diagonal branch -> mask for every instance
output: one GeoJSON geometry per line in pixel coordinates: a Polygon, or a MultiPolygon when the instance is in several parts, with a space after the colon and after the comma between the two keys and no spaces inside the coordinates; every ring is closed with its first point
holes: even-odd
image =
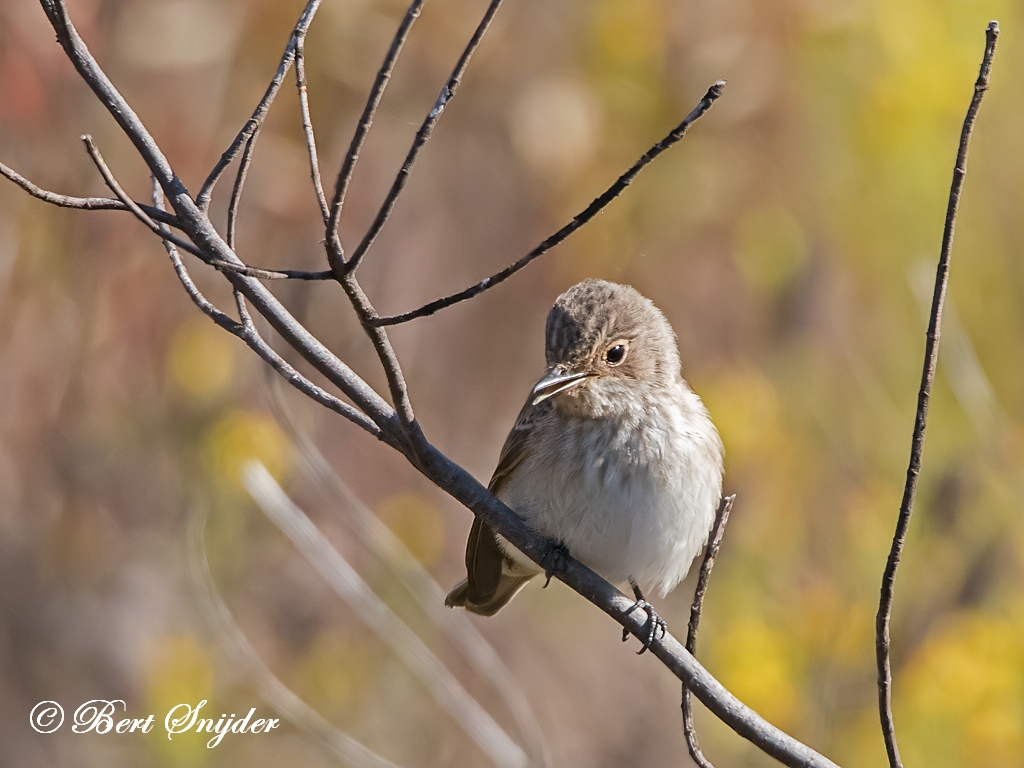
{"type": "Polygon", "coordinates": [[[104,181],[120,202],[148,228],[164,240],[202,259],[206,258],[204,254],[191,243],[185,241],[158,224],[136,203],[126,194],[110,170],[95,144],[91,136],[86,134],[81,137],[88,154],[100,173],[104,181]]]}
{"type": "MultiPolygon", "coordinates": [[[[0,162],[0,174],[17,185],[33,197],[59,207],[88,210],[107,210],[132,211],[125,203],[118,199],[89,197],[85,198],[63,195],[42,188],[4,164],[0,162]]],[[[180,227],[178,220],[173,214],[149,206],[136,203],[136,205],[152,219],[174,227],[180,227]]]]}
{"type": "Polygon", "coordinates": [[[385,373],[394,406],[410,451],[405,453],[415,465],[419,463],[421,451],[429,446],[416,420],[407,386],[400,363],[386,332],[383,328],[374,327],[368,320],[375,312],[369,299],[359,284],[354,274],[350,272],[342,275],[340,282],[358,316],[377,354],[385,373]]]}
{"type": "Polygon", "coordinates": [[[396,325],[429,315],[460,302],[473,298],[509,278],[534,260],[559,244],[591,220],[625,189],[642,170],[663,152],[682,139],[690,125],[704,115],[721,95],[726,84],[723,79],[713,84],[695,108],[668,134],[651,148],[629,169],[624,173],[604,192],[594,200],[571,221],[518,260],[497,273],[464,290],[430,302],[414,310],[398,315],[372,318],[372,323],[377,326],[396,325]]]}
{"type": "MultiPolygon", "coordinates": [[[[722,498],[703,558],[692,603],[685,647],[691,655],[695,655],[698,628],[708,581],[718,555],[733,504],[735,500],[735,495],[722,498]]],[[[684,732],[687,742],[688,750],[693,761],[700,768],[713,768],[712,764],[705,757],[700,749],[693,723],[689,689],[684,685],[681,704],[683,717],[684,732]]]]}
{"type": "MultiPolygon", "coordinates": [[[[729,727],[768,754],[791,768],[838,768],[833,762],[770,724],[741,702],[723,686],[669,633],[651,643],[650,651],[710,710],[729,727]]],[[[494,496],[464,469],[430,445],[418,469],[442,489],[509,540],[514,547],[537,563],[543,562],[551,543],[532,532],[512,510],[494,496]]],[[[647,638],[646,616],[642,612],[630,611],[635,602],[570,555],[565,557],[565,570],[553,575],[598,607],[641,641],[647,638]]]]}
{"type": "Polygon", "coordinates": [[[395,65],[413,24],[419,15],[425,0],[413,0],[397,30],[373,84],[340,170],[330,208],[326,229],[329,258],[339,263],[343,257],[338,231],[340,219],[346,196],[361,149],[371,126],[378,106],[389,81],[395,65]]]}
{"type": "MultiPolygon", "coordinates": [[[[320,5],[321,0],[309,0],[296,24],[281,59],[277,70],[263,97],[249,119],[220,158],[203,184],[195,201],[204,213],[208,208],[213,189],[219,178],[245,145],[249,144],[255,137],[262,125],[295,57],[297,49],[301,44],[320,5]]],[[[44,6],[58,4],[63,5],[62,0],[41,0],[44,6]]]]}
{"type": "Polygon", "coordinates": [[[957,212],[965,176],[969,141],[982,99],[988,88],[991,66],[999,33],[998,23],[992,20],[987,27],[985,51],[971,101],[962,128],[949,196],[928,328],[924,361],[905,487],[895,533],[883,576],[876,622],[876,659],[878,671],[879,712],[890,768],[902,768],[894,727],[891,702],[892,679],[890,657],[890,624],[896,572],[903,550],[911,516],[919,477],[930,395],[936,369],[941,328],[942,311],[948,281],[951,252],[957,212]]]}
{"type": "MultiPolygon", "coordinates": [[[[290,384],[308,397],[342,416],[363,429],[376,438],[396,447],[392,438],[384,432],[360,411],[319,387],[297,371],[272,349],[260,335],[246,309],[239,291],[235,292],[241,322],[236,321],[220,310],[204,296],[195,284],[184,265],[173,241],[163,237],[162,241],[177,276],[187,294],[201,311],[209,317],[219,326],[242,340],[290,384]]],[[[162,209],[162,196],[159,185],[154,178],[153,201],[156,209],[162,209]]]]}
{"type": "Polygon", "coordinates": [[[501,4],[502,0],[491,0],[485,13],[460,57],[449,78],[417,132],[405,160],[372,224],[345,265],[345,272],[355,272],[363,256],[373,243],[390,216],[421,150],[430,137],[433,129],[447,105],[455,95],[470,60],[482,39],[501,4]]]}

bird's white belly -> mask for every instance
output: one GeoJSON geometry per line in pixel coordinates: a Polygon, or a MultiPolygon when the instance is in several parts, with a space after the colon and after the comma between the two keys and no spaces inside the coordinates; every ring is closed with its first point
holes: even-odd
{"type": "Polygon", "coordinates": [[[572,555],[613,583],[622,583],[631,577],[642,585],[655,587],[664,595],[685,576],[689,566],[706,540],[721,493],[721,450],[717,435],[705,412],[697,419],[679,412],[654,414],[647,412],[611,431],[600,420],[581,419],[564,426],[558,440],[545,441],[544,449],[534,452],[499,495],[536,531],[566,544],[572,555]]]}

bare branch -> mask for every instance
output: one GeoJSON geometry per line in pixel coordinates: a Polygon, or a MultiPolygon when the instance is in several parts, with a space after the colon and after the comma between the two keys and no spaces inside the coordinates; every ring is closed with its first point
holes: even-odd
{"type": "Polygon", "coordinates": [[[307,84],[304,59],[304,37],[296,40],[295,57],[296,79],[300,108],[310,167],[311,179],[324,224],[327,224],[330,214],[321,179],[319,163],[309,106],[307,84]]]}
{"type": "Polygon", "coordinates": [[[377,354],[386,376],[394,407],[401,424],[403,435],[407,439],[412,453],[405,452],[414,464],[418,464],[420,451],[430,447],[415,418],[406,382],[397,356],[384,329],[372,326],[367,319],[376,313],[353,273],[343,275],[340,282],[358,316],[377,354]]]}
{"type": "MultiPolygon", "coordinates": [[[[241,291],[235,287],[234,295],[241,322],[236,321],[217,308],[198,289],[183,263],[173,241],[163,237],[162,241],[176,274],[186,292],[196,305],[219,326],[242,340],[290,384],[308,397],[342,416],[380,440],[397,448],[395,441],[362,413],[350,405],[320,388],[289,365],[259,334],[249,314],[241,291]]],[[[162,203],[162,194],[158,183],[154,177],[153,201],[156,208],[160,210],[162,203]]]]}
{"type": "MultiPolygon", "coordinates": [[[[202,186],[196,200],[200,210],[205,212],[208,208],[213,189],[223,172],[237,156],[243,146],[251,143],[261,127],[295,57],[296,49],[304,38],[322,0],[309,0],[293,30],[274,77],[252,115],[220,158],[202,186]]],[[[64,0],[41,0],[45,5],[58,3],[62,6],[64,0]]]]}
{"type": "MultiPolygon", "coordinates": [[[[770,724],[730,693],[669,633],[651,643],[650,650],[712,712],[737,733],[790,768],[837,768],[834,763],[770,724]]],[[[530,530],[518,516],[467,472],[430,445],[423,455],[420,470],[441,488],[504,536],[520,551],[539,564],[544,558],[550,543],[530,530]]],[[[555,572],[554,576],[601,609],[642,642],[647,636],[646,617],[642,612],[630,611],[635,602],[574,558],[566,556],[564,572],[555,572]]]]}
{"type": "Polygon", "coordinates": [[[587,223],[602,210],[630,184],[639,172],[663,152],[683,138],[689,126],[706,113],[721,95],[726,84],[724,80],[719,80],[711,86],[703,98],[684,120],[643,155],[638,161],[570,222],[545,240],[524,256],[497,273],[466,289],[428,303],[414,310],[397,315],[371,318],[372,324],[378,326],[396,325],[433,314],[442,309],[472,298],[502,282],[563,241],[587,223]]]}
{"type": "Polygon", "coordinates": [[[256,130],[246,141],[232,188],[227,213],[226,243],[233,251],[236,243],[236,230],[237,214],[243,189],[246,179],[258,133],[258,126],[256,130]]]}
{"type": "MultiPolygon", "coordinates": [[[[109,198],[97,198],[93,197],[85,198],[63,195],[42,188],[4,164],[0,162],[0,174],[16,184],[30,195],[43,201],[59,207],[88,210],[107,210],[130,211],[129,207],[120,200],[109,198]]],[[[152,219],[174,227],[180,227],[178,220],[173,214],[145,205],[136,203],[136,205],[152,219]]]]}
{"type": "MultiPolygon", "coordinates": [[[[203,210],[198,207],[137,115],[98,65],[69,19],[63,0],[39,0],[66,54],[81,76],[132,142],[156,179],[176,213],[182,229],[197,246],[213,258],[232,263],[242,264],[217,232],[203,210]]],[[[383,431],[398,435],[400,423],[394,409],[293,317],[265,287],[252,277],[228,273],[229,280],[238,287],[287,342],[346,395],[383,431]]]]}
{"type": "Polygon", "coordinates": [[[223,272],[229,272],[265,280],[276,280],[287,279],[309,281],[333,280],[334,276],[330,270],[316,271],[290,270],[268,270],[243,264],[238,264],[218,259],[210,259],[205,262],[223,272]]]}
{"type": "Polygon", "coordinates": [[[201,258],[205,258],[200,250],[190,243],[183,240],[159,225],[128,196],[113,175],[93,141],[91,135],[83,135],[81,138],[90,157],[99,171],[104,181],[121,203],[141,221],[148,228],[163,239],[201,258]]]}
{"type": "Polygon", "coordinates": [[[958,207],[965,176],[969,141],[982,99],[988,88],[991,66],[999,33],[998,23],[992,20],[987,27],[985,51],[971,101],[962,128],[949,196],[928,328],[924,361],[905,487],[895,533],[882,579],[879,607],[876,618],[876,656],[878,675],[879,712],[890,768],[902,768],[893,721],[891,702],[890,626],[895,577],[907,534],[919,477],[930,395],[936,369],[941,328],[942,311],[948,280],[952,244],[958,207]]]}
{"type": "Polygon", "coordinates": [[[331,203],[329,219],[326,226],[326,239],[330,259],[340,264],[343,254],[338,233],[338,229],[347,191],[363,144],[373,121],[374,115],[389,81],[395,65],[413,24],[420,14],[424,0],[413,0],[397,30],[371,89],[356,129],[342,164],[331,203]]]}
{"type": "MultiPolygon", "coordinates": [[[[242,331],[242,325],[220,310],[202,294],[191,278],[181,259],[176,246],[170,239],[161,237],[161,240],[167,252],[175,272],[187,294],[201,311],[213,320],[216,324],[234,335],[239,336],[242,331]]],[[[163,201],[163,195],[158,181],[152,176],[152,198],[154,207],[162,211],[163,201]]]]}
{"type": "Polygon", "coordinates": [[[373,243],[391,214],[397,200],[405,185],[420,151],[430,137],[434,126],[440,118],[446,106],[455,95],[470,59],[480,43],[503,0],[491,0],[483,17],[431,109],[418,130],[404,162],[395,179],[375,219],[346,264],[345,271],[354,273],[363,256],[373,243]]]}
{"type": "MultiPolygon", "coordinates": [[[[705,550],[692,603],[685,647],[691,655],[695,655],[698,627],[708,582],[718,554],[735,498],[734,494],[722,499],[716,515],[716,519],[705,550]]],[[[684,731],[690,756],[700,768],[714,768],[701,751],[693,723],[689,688],[683,686],[681,707],[682,707],[684,731]]]]}

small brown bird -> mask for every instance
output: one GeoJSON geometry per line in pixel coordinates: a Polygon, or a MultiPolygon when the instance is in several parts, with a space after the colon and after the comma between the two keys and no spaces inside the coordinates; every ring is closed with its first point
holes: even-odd
{"type": "MultiPolygon", "coordinates": [[[[631,287],[590,278],[570,288],[555,301],[546,323],[546,373],[534,387],[505,442],[488,488],[538,533],[567,548],[571,555],[614,584],[631,583],[639,606],[648,613],[647,647],[664,623],[644,599],[639,584],[652,585],[664,596],[683,579],[710,532],[722,491],[723,445],[705,407],[682,377],[675,334],[661,310],[631,287]]],[[[543,571],[477,517],[472,524],[466,551],[467,577],[447,597],[446,603],[487,617],[498,611],[532,578],[543,571]]]]}

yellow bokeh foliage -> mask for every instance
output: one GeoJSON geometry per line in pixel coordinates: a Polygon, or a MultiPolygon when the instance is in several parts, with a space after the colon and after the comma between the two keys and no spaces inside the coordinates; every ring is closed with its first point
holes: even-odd
{"type": "Polygon", "coordinates": [[[898,681],[896,711],[906,744],[905,754],[908,763],[940,767],[973,764],[1010,767],[1024,765],[1024,621],[981,612],[965,612],[949,618],[917,649],[898,681]]]}
{"type": "Polygon", "coordinates": [[[315,637],[311,647],[301,660],[296,672],[297,689],[305,700],[323,714],[330,716],[350,714],[364,694],[367,686],[372,682],[374,665],[371,651],[364,642],[336,632],[323,632],[315,637]]]}
{"type": "Polygon", "coordinates": [[[382,502],[377,510],[380,517],[408,549],[412,556],[425,565],[430,565],[437,562],[443,552],[445,544],[445,531],[443,522],[438,510],[421,496],[411,493],[401,493],[389,497],[382,502]]]}
{"type": "Polygon", "coordinates": [[[192,397],[199,399],[211,398],[224,393],[232,381],[236,368],[234,342],[231,336],[206,318],[191,318],[180,326],[172,336],[167,358],[167,376],[177,389],[192,397]]]}
{"type": "Polygon", "coordinates": [[[244,410],[232,410],[217,421],[209,430],[204,440],[204,457],[214,479],[226,487],[241,488],[243,466],[250,461],[260,461],[277,480],[285,478],[289,473],[293,456],[293,451],[287,437],[273,418],[263,413],[244,410]]]}
{"type": "Polygon", "coordinates": [[[757,617],[748,615],[736,617],[708,649],[708,653],[720,675],[721,682],[743,701],[773,723],[784,728],[791,728],[799,715],[801,677],[795,654],[799,652],[790,638],[783,632],[757,617]]]}
{"type": "MultiPolygon", "coordinates": [[[[167,766],[202,766],[208,764],[212,756],[206,745],[209,736],[188,732],[175,735],[172,739],[168,739],[163,722],[167,713],[175,707],[184,704],[194,707],[209,697],[214,688],[214,661],[205,647],[192,635],[167,636],[152,650],[147,659],[145,677],[145,698],[149,712],[154,714],[154,727],[149,734],[155,755],[167,766]]],[[[214,707],[209,702],[202,710],[208,718],[214,707]]]]}

